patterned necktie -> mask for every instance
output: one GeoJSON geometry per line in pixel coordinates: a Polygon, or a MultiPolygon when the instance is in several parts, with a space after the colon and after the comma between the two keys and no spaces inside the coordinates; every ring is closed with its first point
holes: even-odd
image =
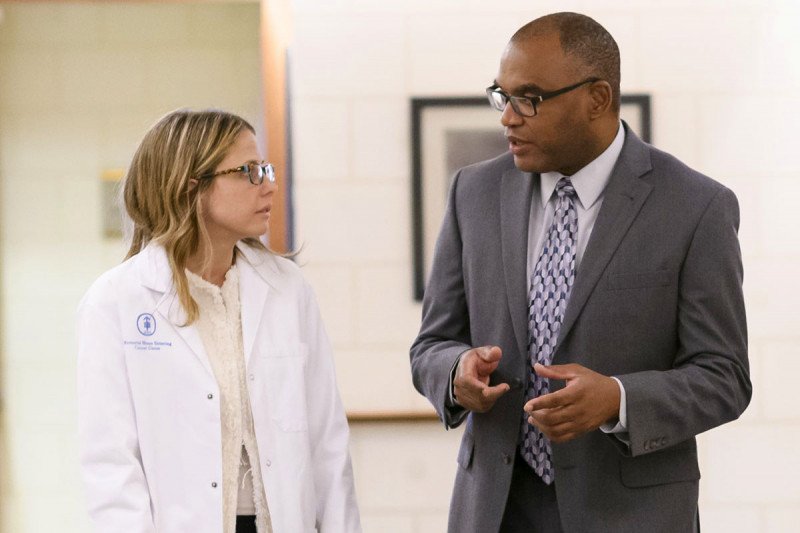
{"type": "MultiPolygon", "coordinates": [[[[574,282],[576,261],[578,221],[574,202],[575,190],[568,177],[562,177],[555,186],[558,198],[552,223],[547,233],[545,242],[533,272],[529,295],[529,340],[528,345],[529,365],[525,401],[549,393],[549,380],[534,373],[533,364],[538,362],[544,365],[550,365],[571,290],[574,282]]],[[[522,454],[526,461],[548,486],[554,479],[551,443],[536,427],[527,422],[528,414],[523,415],[523,425],[522,454]]]]}

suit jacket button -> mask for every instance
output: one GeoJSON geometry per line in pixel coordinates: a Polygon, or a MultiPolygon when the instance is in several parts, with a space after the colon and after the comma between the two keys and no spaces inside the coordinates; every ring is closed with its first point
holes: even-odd
{"type": "Polygon", "coordinates": [[[522,380],[519,378],[514,378],[512,382],[514,388],[521,388],[522,386],[522,380]]]}
{"type": "Polygon", "coordinates": [[[512,460],[509,454],[503,454],[502,457],[503,463],[506,465],[510,465],[512,461],[512,460]]]}

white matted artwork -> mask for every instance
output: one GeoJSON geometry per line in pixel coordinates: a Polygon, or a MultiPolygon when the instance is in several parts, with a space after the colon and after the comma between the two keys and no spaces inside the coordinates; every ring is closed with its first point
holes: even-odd
{"type": "MultiPolygon", "coordinates": [[[[490,107],[485,97],[465,97],[461,98],[412,98],[412,196],[414,299],[422,300],[439,228],[443,218],[450,186],[455,172],[462,167],[495,157],[507,151],[508,147],[500,121],[500,114],[490,107]]],[[[620,115],[640,138],[647,142],[651,142],[650,96],[645,94],[622,95],[620,115]]]]}

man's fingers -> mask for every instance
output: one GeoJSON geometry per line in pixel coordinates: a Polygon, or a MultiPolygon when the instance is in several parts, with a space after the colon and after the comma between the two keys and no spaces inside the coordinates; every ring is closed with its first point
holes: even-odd
{"type": "Polygon", "coordinates": [[[471,350],[464,356],[459,364],[457,374],[470,375],[481,378],[486,378],[495,371],[502,356],[502,352],[500,348],[495,346],[483,346],[471,350]]]}
{"type": "Polygon", "coordinates": [[[549,439],[553,442],[564,442],[572,439],[583,433],[573,422],[569,421],[553,424],[547,424],[536,414],[533,416],[529,416],[527,420],[530,424],[534,425],[549,439]]]}
{"type": "Polygon", "coordinates": [[[578,377],[575,367],[578,365],[554,365],[546,366],[539,363],[534,363],[534,370],[537,375],[550,379],[565,380],[569,380],[578,377]]]}
{"type": "Polygon", "coordinates": [[[578,419],[576,411],[571,407],[564,407],[566,408],[545,409],[534,411],[529,414],[536,422],[537,426],[555,427],[564,424],[576,424],[580,425],[578,419]]]}
{"type": "Polygon", "coordinates": [[[471,375],[466,374],[459,377],[454,380],[454,384],[456,387],[468,389],[479,390],[483,390],[489,387],[488,385],[471,375]]]}
{"type": "Polygon", "coordinates": [[[534,398],[525,404],[524,410],[529,413],[542,409],[553,409],[570,405],[569,392],[567,389],[562,389],[556,392],[547,394],[534,398]]]}
{"type": "Polygon", "coordinates": [[[506,383],[502,383],[491,387],[487,386],[482,390],[483,397],[489,400],[495,401],[501,396],[510,390],[510,386],[506,383]]]}
{"type": "Polygon", "coordinates": [[[479,378],[486,378],[496,370],[499,364],[500,359],[502,356],[502,352],[500,348],[495,346],[485,346],[474,349],[474,357],[471,358],[472,362],[471,367],[479,378]]]}
{"type": "Polygon", "coordinates": [[[480,360],[486,363],[495,363],[499,361],[502,356],[502,351],[499,347],[495,346],[484,346],[476,349],[476,352],[480,360]]]}
{"type": "Polygon", "coordinates": [[[454,381],[455,389],[455,400],[462,406],[472,411],[479,412],[485,412],[492,408],[498,398],[507,392],[510,388],[508,384],[502,383],[491,387],[481,381],[470,376],[463,376],[454,381]]]}

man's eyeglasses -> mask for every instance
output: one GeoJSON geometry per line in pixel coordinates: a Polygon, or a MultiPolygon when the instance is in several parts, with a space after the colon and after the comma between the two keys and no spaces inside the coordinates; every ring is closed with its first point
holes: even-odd
{"type": "Polygon", "coordinates": [[[202,176],[199,179],[211,179],[218,176],[234,173],[241,173],[247,176],[250,182],[254,185],[261,185],[266,177],[267,181],[273,184],[276,182],[276,178],[273,165],[269,163],[260,163],[250,162],[241,166],[202,176]]]}
{"type": "Polygon", "coordinates": [[[537,115],[537,105],[545,100],[550,99],[573,90],[587,83],[593,83],[601,80],[598,78],[589,78],[576,84],[560,89],[534,96],[512,96],[507,93],[494,84],[485,90],[491,106],[498,111],[504,111],[506,105],[510,102],[514,111],[519,115],[527,117],[532,117],[537,115]]]}

